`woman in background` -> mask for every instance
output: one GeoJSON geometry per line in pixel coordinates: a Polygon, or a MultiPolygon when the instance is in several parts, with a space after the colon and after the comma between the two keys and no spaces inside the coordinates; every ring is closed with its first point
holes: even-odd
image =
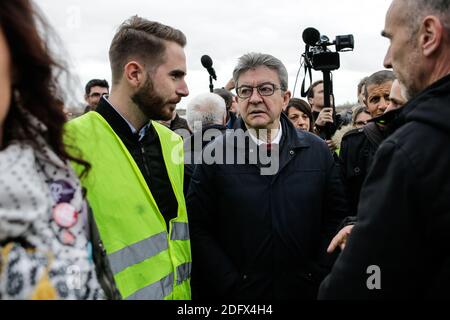
{"type": "Polygon", "coordinates": [[[352,128],[359,128],[357,129],[364,127],[371,118],[372,118],[366,106],[365,105],[361,105],[356,107],[353,111],[352,120],[352,128]]]}
{"type": "Polygon", "coordinates": [[[313,132],[313,118],[311,108],[307,102],[301,99],[295,98],[291,98],[286,108],[285,112],[289,119],[293,124],[296,128],[307,131],[313,132]]]}

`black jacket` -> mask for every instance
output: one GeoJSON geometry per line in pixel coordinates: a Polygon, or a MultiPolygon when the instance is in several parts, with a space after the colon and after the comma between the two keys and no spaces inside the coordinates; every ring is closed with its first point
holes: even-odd
{"type": "Polygon", "coordinates": [[[346,247],[336,262],[332,272],[322,284],[319,297],[323,299],[359,299],[376,298],[393,299],[416,298],[450,298],[450,196],[450,76],[446,76],[428,88],[404,106],[400,115],[399,129],[382,143],[375,157],[373,165],[363,186],[358,212],[358,221],[351,234],[346,247]],[[366,284],[373,271],[368,273],[368,266],[379,266],[381,290],[369,290],[366,284]]]}
{"type": "MultiPolygon", "coordinates": [[[[194,298],[210,299],[227,298],[250,299],[314,299],[321,280],[328,272],[333,260],[325,251],[341,220],[347,213],[341,182],[333,159],[326,144],[315,135],[295,129],[285,115],[281,119],[283,133],[281,140],[279,170],[275,175],[260,175],[263,165],[251,164],[197,164],[190,186],[187,200],[193,258],[192,289],[194,298]]],[[[224,149],[226,154],[244,150],[248,162],[252,153],[259,152],[252,141],[234,146],[231,134],[228,130],[226,135],[219,137],[205,148],[205,152],[224,149]]],[[[239,119],[241,129],[246,130],[243,122],[239,119]]]]}
{"type": "Polygon", "coordinates": [[[356,216],[360,193],[363,183],[372,164],[376,152],[383,141],[390,135],[400,119],[398,119],[401,109],[397,109],[389,112],[378,117],[371,119],[367,125],[359,129],[354,129],[346,133],[342,139],[341,148],[338,161],[344,185],[350,212],[352,216],[356,216]]]}
{"type": "Polygon", "coordinates": [[[195,165],[202,162],[202,151],[205,146],[212,141],[218,136],[222,135],[226,131],[226,127],[222,125],[211,125],[203,128],[202,131],[197,132],[192,135],[184,140],[184,153],[185,163],[184,182],[184,191],[187,195],[189,184],[195,168],[195,165]],[[207,133],[205,136],[205,131],[207,133]]]}
{"type": "MultiPolygon", "coordinates": [[[[381,142],[368,139],[367,133],[363,127],[359,129],[354,129],[348,132],[343,136],[339,156],[340,170],[344,185],[348,203],[351,215],[356,215],[361,188],[368,171],[373,161],[374,156],[381,142]]],[[[376,124],[372,122],[366,125],[371,126],[376,133],[384,139],[380,130],[376,124]]]]}

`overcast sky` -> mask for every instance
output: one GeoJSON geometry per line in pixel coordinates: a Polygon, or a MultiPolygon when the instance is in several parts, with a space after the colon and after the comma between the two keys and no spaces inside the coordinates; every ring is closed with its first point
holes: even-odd
{"type": "MultiPolygon", "coordinates": [[[[218,79],[214,87],[223,87],[230,78],[238,57],[252,51],[272,54],[281,60],[287,67],[289,74],[289,88],[293,90],[303,48],[302,33],[306,27],[314,27],[331,39],[338,35],[353,34],[355,39],[355,51],[341,53],[341,68],[333,73],[335,95],[337,104],[356,101],[356,86],[360,79],[376,71],[383,69],[383,59],[388,46],[388,40],[381,37],[380,33],[384,26],[385,15],[391,0],[366,1],[344,0],[337,1],[325,0],[183,0],[89,0],[35,0],[49,21],[63,41],[71,66],[71,73],[79,79],[72,90],[82,102],[84,83],[93,78],[104,78],[110,82],[110,71],[108,57],[108,49],[113,36],[119,25],[130,16],[137,14],[150,20],[158,21],[180,29],[186,34],[188,42],[186,48],[188,75],[186,79],[190,90],[190,96],[182,100],[178,108],[184,108],[189,99],[198,94],[208,91],[209,80],[207,72],[200,63],[201,56],[206,53],[212,57],[218,79]]],[[[300,85],[304,75],[302,70],[294,95],[300,97],[300,85]]],[[[313,80],[321,79],[322,73],[313,71],[313,80]]]]}

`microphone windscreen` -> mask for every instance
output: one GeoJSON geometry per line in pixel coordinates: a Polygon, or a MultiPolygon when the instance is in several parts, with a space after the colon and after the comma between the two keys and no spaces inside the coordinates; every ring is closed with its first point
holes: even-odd
{"type": "Polygon", "coordinates": [[[210,56],[206,55],[203,55],[201,58],[201,63],[203,66],[203,67],[207,68],[207,69],[212,67],[213,63],[213,62],[210,56]]]}
{"type": "Polygon", "coordinates": [[[311,28],[306,28],[303,32],[302,37],[305,44],[312,46],[316,45],[319,41],[320,39],[320,33],[317,29],[313,28],[309,27],[311,28]]]}

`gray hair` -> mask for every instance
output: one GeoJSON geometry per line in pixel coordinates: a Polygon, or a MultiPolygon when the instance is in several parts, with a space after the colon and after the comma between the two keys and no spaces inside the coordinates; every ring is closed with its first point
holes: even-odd
{"type": "Polygon", "coordinates": [[[393,82],[396,78],[394,74],[391,70],[382,70],[377,72],[376,72],[371,75],[366,79],[365,86],[365,90],[364,95],[365,93],[365,98],[368,99],[368,87],[372,85],[381,85],[387,82],[391,81],[393,82]]]}
{"type": "Polygon", "coordinates": [[[450,17],[449,13],[450,7],[450,0],[401,0],[406,7],[406,15],[405,19],[408,24],[409,22],[411,29],[413,35],[419,30],[421,20],[428,15],[434,15],[439,17],[444,26],[446,30],[448,35],[450,36],[450,17]]]}
{"type": "Polygon", "coordinates": [[[286,91],[288,87],[288,73],[283,63],[278,59],[269,54],[255,53],[248,53],[239,58],[238,63],[233,72],[233,80],[238,88],[238,80],[241,74],[251,69],[254,69],[261,66],[264,66],[277,72],[280,80],[280,86],[282,91],[286,91]]]}
{"type": "Polygon", "coordinates": [[[186,110],[186,116],[189,127],[193,130],[194,133],[198,131],[203,127],[215,124],[223,125],[226,112],[226,107],[224,99],[218,95],[213,93],[206,93],[195,96],[188,104],[186,110]]]}

